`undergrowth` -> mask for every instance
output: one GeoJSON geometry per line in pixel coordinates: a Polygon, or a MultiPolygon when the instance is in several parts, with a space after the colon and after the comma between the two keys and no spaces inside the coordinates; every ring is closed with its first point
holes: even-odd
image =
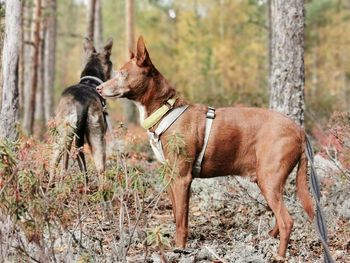
{"type": "MultiPolygon", "coordinates": [[[[126,262],[131,251],[137,249],[145,251],[147,256],[148,246],[153,246],[157,249],[163,249],[164,238],[156,238],[157,243],[151,242],[153,233],[163,233],[162,228],[154,223],[150,224],[149,219],[155,212],[160,195],[166,188],[171,181],[164,182],[165,173],[171,174],[171,168],[163,169],[156,169],[152,156],[145,152],[148,142],[136,135],[131,136],[126,134],[125,127],[121,126],[115,131],[119,142],[125,146],[123,151],[114,151],[108,156],[107,167],[102,181],[97,187],[94,183],[97,176],[93,162],[88,161],[88,171],[87,176],[79,171],[77,164],[75,149],[70,150],[70,162],[69,169],[55,177],[54,182],[49,182],[50,177],[49,172],[50,158],[53,146],[52,141],[43,142],[30,138],[22,137],[18,142],[10,142],[4,141],[0,143],[0,257],[3,261],[26,262],[30,261],[39,262],[94,262],[108,259],[114,262],[126,262]],[[85,175],[89,179],[86,185],[85,175]]],[[[53,128],[52,134],[59,136],[53,128]]]]}

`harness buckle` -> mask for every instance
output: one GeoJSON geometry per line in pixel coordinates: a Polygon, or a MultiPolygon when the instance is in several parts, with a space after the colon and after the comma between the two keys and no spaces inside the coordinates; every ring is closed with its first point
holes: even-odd
{"type": "Polygon", "coordinates": [[[169,110],[173,109],[174,105],[172,105],[167,101],[163,104],[166,105],[169,109],[169,110]]]}
{"type": "Polygon", "coordinates": [[[208,110],[206,114],[206,117],[210,119],[215,119],[216,115],[215,112],[215,108],[208,106],[208,110]]]}
{"type": "Polygon", "coordinates": [[[147,132],[148,134],[149,139],[155,142],[158,142],[159,140],[159,135],[156,133],[147,131],[149,132],[147,132]]]}

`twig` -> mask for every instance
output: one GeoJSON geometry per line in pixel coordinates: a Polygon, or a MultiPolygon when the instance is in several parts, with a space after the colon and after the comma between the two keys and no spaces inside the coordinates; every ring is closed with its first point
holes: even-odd
{"type": "Polygon", "coordinates": [[[15,175],[14,171],[11,176],[4,185],[1,189],[0,191],[0,195],[2,195],[2,193],[5,189],[9,183],[10,183],[15,175]]]}
{"type": "Polygon", "coordinates": [[[260,237],[260,229],[262,221],[262,216],[260,216],[258,227],[258,237],[260,237]]]}
{"type": "MultiPolygon", "coordinates": [[[[21,245],[22,246],[15,246],[17,247],[11,246],[17,249],[23,253],[32,260],[36,262],[41,263],[40,260],[38,260],[29,254],[24,248],[24,246],[22,238],[19,236],[18,236],[18,240],[21,245]]],[[[18,235],[18,231],[17,234],[18,235]]]]}
{"type": "Polygon", "coordinates": [[[142,206],[141,210],[138,215],[137,218],[134,228],[132,230],[131,234],[129,235],[129,239],[127,247],[126,247],[124,256],[123,261],[125,260],[128,252],[130,248],[133,236],[140,220],[142,213],[143,215],[144,209],[145,200],[144,202],[144,195],[143,198],[142,206]]]}
{"type": "Polygon", "coordinates": [[[326,147],[324,148],[327,154],[327,155],[329,158],[335,165],[342,174],[349,180],[350,180],[350,175],[348,170],[347,169],[343,169],[343,168],[339,162],[337,158],[337,151],[334,147],[335,157],[333,157],[329,151],[328,147],[326,147]]]}
{"type": "Polygon", "coordinates": [[[241,189],[245,190],[245,192],[248,196],[249,197],[257,203],[263,206],[264,207],[266,207],[266,205],[258,200],[258,199],[254,197],[249,193],[248,189],[243,186],[237,179],[238,178],[233,177],[234,179],[238,184],[241,189]]]}
{"type": "Polygon", "coordinates": [[[207,246],[205,246],[206,249],[219,260],[223,263],[228,263],[214,252],[216,251],[214,251],[210,248],[207,246]]]}
{"type": "Polygon", "coordinates": [[[168,261],[165,255],[163,247],[161,245],[157,246],[157,247],[159,254],[161,263],[168,263],[168,261]]]}

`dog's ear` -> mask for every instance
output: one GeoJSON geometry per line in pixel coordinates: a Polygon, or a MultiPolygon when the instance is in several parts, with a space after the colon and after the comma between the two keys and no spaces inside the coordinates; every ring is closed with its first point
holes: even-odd
{"type": "Polygon", "coordinates": [[[106,43],[103,49],[103,53],[105,57],[105,58],[109,58],[110,57],[113,44],[113,39],[111,38],[109,38],[106,43]]]}
{"type": "Polygon", "coordinates": [[[91,38],[86,37],[84,39],[84,51],[87,52],[96,52],[96,50],[94,46],[94,42],[93,44],[91,40],[89,39],[91,38]]]}
{"type": "Polygon", "coordinates": [[[129,50],[129,54],[130,60],[134,58],[135,58],[135,54],[130,48],[129,50]]]}
{"type": "Polygon", "coordinates": [[[97,51],[96,50],[94,46],[92,41],[87,37],[84,38],[84,43],[83,45],[85,54],[88,56],[89,56],[93,53],[97,51]]]}
{"type": "Polygon", "coordinates": [[[136,53],[137,65],[141,67],[142,66],[149,66],[152,64],[147,50],[142,36],[140,36],[137,42],[137,51],[136,53]]]}

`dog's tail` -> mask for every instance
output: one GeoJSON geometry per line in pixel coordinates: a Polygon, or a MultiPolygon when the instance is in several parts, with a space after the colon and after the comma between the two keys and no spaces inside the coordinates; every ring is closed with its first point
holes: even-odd
{"type": "Polygon", "coordinates": [[[311,220],[314,218],[314,208],[312,198],[308,188],[307,174],[308,170],[308,160],[307,155],[305,151],[309,149],[306,146],[306,139],[307,141],[306,134],[303,139],[302,147],[302,151],[301,158],[300,158],[298,166],[296,179],[297,195],[305,211],[311,220]]]}

